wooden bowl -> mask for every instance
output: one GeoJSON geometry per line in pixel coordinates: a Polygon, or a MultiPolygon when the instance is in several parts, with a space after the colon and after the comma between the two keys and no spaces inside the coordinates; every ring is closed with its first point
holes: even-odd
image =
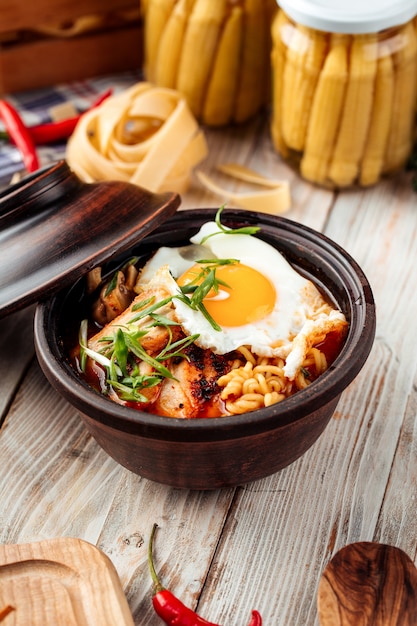
{"type": "MultiPolygon", "coordinates": [[[[38,306],[35,316],[35,343],[39,362],[50,383],[80,412],[89,431],[106,452],[129,470],[149,479],[175,487],[206,490],[234,486],[268,476],[289,465],[309,449],[323,432],[335,409],[341,394],[361,370],[370,352],[375,334],[375,307],[370,285],[355,261],[339,246],[321,234],[287,219],[238,210],[227,210],[222,213],[222,223],[233,228],[245,225],[261,226],[258,236],[279,249],[294,267],[317,284],[343,311],[349,322],[349,332],[341,353],[329,369],[307,388],[273,406],[241,415],[218,418],[185,419],[157,416],[118,405],[88,387],[71,367],[68,357],[68,328],[77,328],[83,315],[84,283],[78,280],[71,289],[66,288],[38,306]]],[[[203,222],[214,219],[215,209],[201,209],[177,213],[131,249],[130,254],[145,255],[161,245],[185,245],[203,222]]]]}

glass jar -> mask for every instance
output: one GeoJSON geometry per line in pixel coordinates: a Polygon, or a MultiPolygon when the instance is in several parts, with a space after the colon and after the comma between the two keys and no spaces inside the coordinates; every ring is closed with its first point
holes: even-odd
{"type": "Polygon", "coordinates": [[[417,38],[415,24],[416,0],[279,0],[280,8],[272,24],[273,107],[271,131],[274,148],[309,181],[331,188],[343,188],[355,185],[368,186],[378,182],[382,176],[403,168],[413,147],[414,121],[417,93],[417,38]]]}
{"type": "Polygon", "coordinates": [[[144,73],[146,79],[156,85],[178,90],[184,95],[193,114],[200,122],[212,126],[221,126],[231,123],[241,123],[255,115],[270,99],[271,22],[277,10],[276,0],[142,0],[144,23],[144,73]]]}

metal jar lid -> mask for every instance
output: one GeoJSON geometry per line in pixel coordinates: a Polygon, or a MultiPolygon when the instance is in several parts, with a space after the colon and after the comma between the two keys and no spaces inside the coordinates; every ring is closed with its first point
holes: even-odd
{"type": "Polygon", "coordinates": [[[417,15],[417,0],[278,0],[278,5],[295,21],[306,26],[322,31],[354,34],[373,33],[406,23],[417,15]]]}

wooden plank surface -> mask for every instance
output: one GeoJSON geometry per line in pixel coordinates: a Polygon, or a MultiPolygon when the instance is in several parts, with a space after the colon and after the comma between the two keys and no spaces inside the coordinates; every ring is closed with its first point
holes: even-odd
{"type": "MultiPolygon", "coordinates": [[[[375,540],[399,546],[416,562],[417,541],[416,502],[417,462],[416,430],[417,388],[416,262],[417,258],[417,196],[412,190],[409,174],[403,174],[366,191],[351,190],[336,194],[302,182],[273,152],[269,138],[267,117],[241,128],[208,132],[210,155],[203,169],[213,176],[216,163],[235,161],[272,176],[290,178],[294,206],[285,216],[323,231],[353,255],[370,279],[377,304],[377,336],[370,358],[358,377],[344,393],[331,422],[315,445],[299,460],[275,475],[234,489],[203,493],[176,490],[141,479],[113,462],[87,434],[76,412],[48,386],[35,360],[21,381],[27,366],[10,364],[30,362],[31,341],[20,341],[21,324],[15,317],[2,321],[3,345],[14,346],[13,357],[0,352],[0,371],[8,372],[7,397],[2,409],[8,412],[0,434],[2,469],[0,476],[0,542],[15,543],[58,537],[80,537],[98,546],[114,562],[137,626],[156,626],[161,623],[151,609],[151,584],[145,556],[153,522],[159,523],[154,560],[165,584],[205,618],[223,624],[247,625],[252,607],[261,611],[266,626],[318,626],[316,595],[321,574],[335,551],[350,542],[375,540]]],[[[194,206],[218,206],[221,201],[195,185],[183,198],[183,211],[194,206]]]]}

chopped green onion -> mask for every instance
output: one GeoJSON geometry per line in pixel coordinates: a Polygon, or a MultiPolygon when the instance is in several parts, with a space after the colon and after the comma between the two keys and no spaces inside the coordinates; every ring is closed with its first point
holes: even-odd
{"type": "Polygon", "coordinates": [[[138,257],[133,257],[128,261],[119,269],[115,271],[111,279],[106,288],[105,293],[105,297],[107,297],[115,288],[117,284],[117,280],[118,272],[121,271],[124,273],[129,266],[134,264],[138,261],[138,257]]]}
{"type": "Polygon", "coordinates": [[[117,362],[123,374],[127,376],[128,350],[125,339],[125,335],[121,328],[118,328],[114,340],[114,350],[113,357],[117,362]]]}
{"type": "MultiPolygon", "coordinates": [[[[131,318],[130,322],[135,322],[149,315],[158,309],[164,306],[172,301],[172,296],[170,296],[158,302],[155,302],[146,308],[141,310],[139,314],[131,318]]],[[[140,302],[132,307],[132,311],[137,311],[140,307],[140,302]]]]}
{"type": "Polygon", "coordinates": [[[109,296],[109,295],[116,287],[117,283],[118,271],[116,271],[113,275],[111,279],[106,288],[105,293],[105,297],[109,296]]]}
{"type": "Polygon", "coordinates": [[[222,205],[218,210],[215,217],[215,222],[219,229],[219,231],[214,233],[209,234],[200,241],[200,245],[204,245],[205,242],[210,238],[216,235],[221,234],[231,235],[242,234],[252,235],[259,231],[260,227],[252,226],[243,227],[236,229],[230,229],[226,228],[222,225],[220,219],[221,215],[226,205],[222,205]]]}

